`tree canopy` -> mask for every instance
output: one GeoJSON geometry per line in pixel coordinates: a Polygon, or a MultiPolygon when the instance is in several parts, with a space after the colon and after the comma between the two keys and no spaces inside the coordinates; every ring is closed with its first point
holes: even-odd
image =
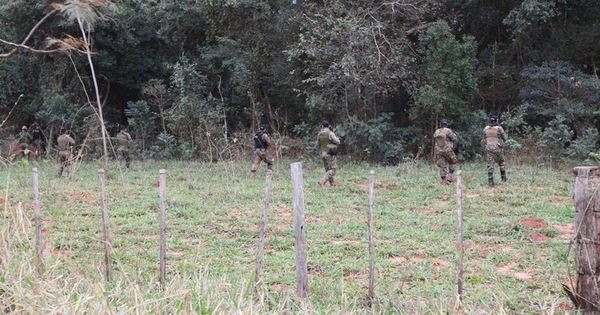
{"type": "Polygon", "coordinates": [[[584,158],[598,143],[599,82],[596,63],[600,60],[600,9],[595,0],[536,0],[460,1],[398,0],[388,1],[292,0],[189,1],[167,0],[59,0],[51,1],[15,0],[0,4],[0,118],[8,120],[0,132],[0,138],[15,132],[18,125],[38,123],[47,129],[61,125],[101,138],[101,125],[114,133],[117,124],[131,125],[140,156],[215,160],[233,155],[232,144],[263,122],[283,139],[303,139],[307,149],[321,120],[327,117],[343,136],[345,151],[362,158],[389,163],[430,151],[432,130],[440,118],[447,117],[460,139],[459,156],[466,158],[477,156],[480,134],[488,115],[499,114],[511,138],[520,144],[548,145],[562,150],[565,156],[584,158]],[[562,137],[551,137],[560,128],[562,137]],[[99,112],[104,121],[98,125],[99,112]]]}

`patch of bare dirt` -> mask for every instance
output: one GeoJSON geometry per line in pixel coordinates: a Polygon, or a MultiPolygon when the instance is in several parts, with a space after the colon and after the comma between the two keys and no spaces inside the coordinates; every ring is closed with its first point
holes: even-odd
{"type": "Polygon", "coordinates": [[[529,217],[521,220],[518,222],[523,226],[529,228],[543,228],[548,226],[548,225],[545,221],[540,218],[529,217]]]}
{"type": "Polygon", "coordinates": [[[480,196],[480,194],[468,194],[468,193],[464,195],[468,198],[476,198],[480,196]]]}
{"type": "Polygon", "coordinates": [[[96,201],[98,198],[94,195],[86,193],[80,192],[72,192],[70,193],[69,194],[69,198],[71,199],[83,201],[87,202],[96,201]]]}
{"type": "Polygon", "coordinates": [[[536,242],[542,242],[552,238],[548,236],[538,232],[532,232],[530,236],[531,241],[536,242]]]}
{"type": "Polygon", "coordinates": [[[449,198],[445,199],[435,199],[436,202],[442,204],[447,204],[451,201],[450,200],[449,198]]]}
{"type": "Polygon", "coordinates": [[[434,213],[434,209],[430,208],[418,208],[415,210],[419,213],[424,214],[430,214],[434,213]]]}
{"type": "Polygon", "coordinates": [[[557,229],[560,233],[557,238],[565,239],[569,239],[573,237],[574,235],[574,226],[573,222],[565,225],[553,225],[553,227],[557,229]]]}
{"type": "Polygon", "coordinates": [[[514,272],[511,267],[512,266],[506,265],[504,266],[500,266],[496,268],[497,272],[503,274],[512,276],[522,281],[530,279],[533,277],[530,273],[526,272],[514,272]]]}
{"type": "Polygon", "coordinates": [[[573,202],[573,201],[572,197],[561,197],[559,198],[554,200],[549,203],[552,205],[558,206],[562,205],[567,204],[572,204],[573,202]]]}

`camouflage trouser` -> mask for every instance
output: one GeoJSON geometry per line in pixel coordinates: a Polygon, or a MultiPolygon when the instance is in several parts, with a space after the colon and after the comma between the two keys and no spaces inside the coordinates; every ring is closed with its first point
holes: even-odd
{"type": "Polygon", "coordinates": [[[458,162],[457,158],[453,150],[448,151],[438,151],[436,154],[436,163],[440,169],[440,177],[445,179],[448,174],[448,172],[453,173],[458,162]]]}
{"type": "Polygon", "coordinates": [[[60,151],[59,152],[59,157],[61,165],[61,167],[59,171],[59,176],[62,176],[62,174],[65,168],[69,174],[70,173],[71,161],[71,151],[69,150],[62,150],[60,151]]]}
{"type": "Polygon", "coordinates": [[[272,170],[272,162],[273,160],[268,150],[262,149],[256,149],[255,152],[254,162],[251,169],[251,172],[255,172],[258,168],[261,161],[266,163],[267,164],[267,168],[268,170],[272,170]]]}
{"type": "Polygon", "coordinates": [[[487,169],[488,173],[493,173],[495,164],[498,164],[501,172],[505,172],[505,161],[503,151],[502,149],[496,149],[494,150],[486,150],[486,161],[487,169]]]}
{"type": "Polygon", "coordinates": [[[42,140],[36,139],[38,140],[34,140],[34,143],[36,150],[37,155],[40,156],[44,155],[43,149],[43,144],[42,140]]]}
{"type": "Polygon", "coordinates": [[[125,162],[125,165],[128,169],[129,167],[131,162],[131,158],[128,149],[124,147],[119,147],[117,150],[117,157],[119,162],[125,162]]]}
{"type": "Polygon", "coordinates": [[[22,142],[24,143],[20,143],[20,147],[22,154],[21,156],[24,158],[28,158],[29,156],[29,147],[28,143],[22,142]]]}
{"type": "Polygon", "coordinates": [[[332,181],[337,169],[337,157],[335,156],[330,155],[326,152],[321,152],[321,155],[326,173],[325,174],[323,179],[326,181],[332,181]]]}

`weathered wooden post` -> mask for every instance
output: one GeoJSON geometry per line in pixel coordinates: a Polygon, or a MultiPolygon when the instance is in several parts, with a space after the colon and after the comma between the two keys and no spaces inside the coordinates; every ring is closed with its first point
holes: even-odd
{"type": "Polygon", "coordinates": [[[574,296],[576,305],[584,310],[595,311],[600,311],[600,194],[598,191],[600,187],[600,167],[576,167],[573,171],[575,176],[574,189],[575,223],[575,237],[576,245],[575,260],[577,276],[574,296]]]}
{"type": "Polygon", "coordinates": [[[105,257],[106,277],[107,281],[112,281],[112,273],[110,253],[111,253],[111,244],[109,235],[108,222],[108,213],[106,205],[105,180],[105,172],[103,168],[98,171],[99,182],[101,197],[101,209],[102,217],[103,233],[105,253],[105,257]]]}
{"type": "Polygon", "coordinates": [[[293,197],[293,206],[294,216],[293,220],[294,224],[295,246],[295,255],[297,282],[297,293],[300,299],[305,299],[308,289],[308,280],[307,256],[305,240],[305,231],[304,227],[305,223],[305,211],[303,186],[302,163],[298,162],[291,164],[291,173],[293,197]]]}
{"type": "Polygon", "coordinates": [[[42,250],[43,252],[42,243],[42,219],[40,206],[39,185],[38,172],[37,168],[33,168],[32,172],[33,178],[33,186],[34,198],[33,202],[34,206],[35,233],[37,254],[38,266],[41,266],[42,258],[42,250]]]}
{"type": "Polygon", "coordinates": [[[164,285],[166,277],[166,171],[162,168],[159,172],[160,206],[160,221],[159,225],[160,233],[160,269],[159,284],[164,285]]]}
{"type": "Polygon", "coordinates": [[[368,232],[369,254],[369,276],[368,299],[369,304],[372,308],[374,304],[373,302],[375,297],[374,290],[374,279],[375,275],[374,268],[374,250],[373,227],[373,215],[374,193],[374,183],[375,171],[370,169],[369,174],[368,197],[368,232]]]}
{"type": "Polygon", "coordinates": [[[260,281],[259,277],[262,265],[263,260],[265,243],[267,224],[269,201],[270,203],[270,194],[272,173],[267,171],[265,182],[265,189],[263,199],[263,207],[261,219],[261,225],[259,237],[259,242],[257,252],[257,256],[255,266],[254,283],[255,287],[260,281]]]}
{"type": "Polygon", "coordinates": [[[458,224],[457,233],[457,247],[459,251],[457,267],[457,290],[459,302],[462,302],[464,296],[463,289],[463,275],[464,271],[463,268],[464,250],[463,227],[462,200],[462,174],[460,170],[457,173],[456,189],[457,209],[458,224]]]}

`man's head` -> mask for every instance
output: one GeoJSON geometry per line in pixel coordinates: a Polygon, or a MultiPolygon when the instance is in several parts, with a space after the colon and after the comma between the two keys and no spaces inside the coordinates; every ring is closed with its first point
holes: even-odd
{"type": "Polygon", "coordinates": [[[493,115],[489,117],[489,120],[491,124],[497,124],[498,122],[498,117],[497,115],[493,115]]]}
{"type": "Polygon", "coordinates": [[[265,131],[266,129],[266,124],[260,124],[259,128],[261,131],[265,131]]]}
{"type": "Polygon", "coordinates": [[[330,124],[328,120],[323,120],[322,125],[323,128],[327,128],[330,127],[330,124]]]}
{"type": "Polygon", "coordinates": [[[66,134],[68,132],[67,128],[62,127],[60,130],[61,135],[62,134],[66,134]]]}
{"type": "Polygon", "coordinates": [[[27,126],[22,126],[22,131],[25,131],[29,128],[27,126]]]}
{"type": "Polygon", "coordinates": [[[447,127],[448,125],[448,120],[444,118],[440,120],[440,126],[443,127],[447,127]]]}

